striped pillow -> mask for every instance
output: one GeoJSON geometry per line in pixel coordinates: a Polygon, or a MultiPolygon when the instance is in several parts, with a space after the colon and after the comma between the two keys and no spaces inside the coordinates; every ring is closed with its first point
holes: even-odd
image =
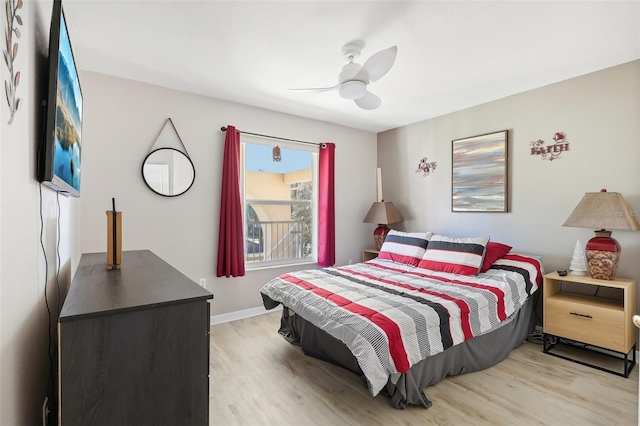
{"type": "Polygon", "coordinates": [[[432,232],[420,233],[408,233],[394,230],[390,230],[385,239],[377,259],[385,259],[408,265],[417,266],[424,254],[431,236],[432,232]]]}
{"type": "Polygon", "coordinates": [[[422,259],[418,265],[420,268],[471,276],[478,274],[482,265],[486,246],[491,237],[471,238],[454,238],[438,235],[433,235],[426,250],[422,259]]]}

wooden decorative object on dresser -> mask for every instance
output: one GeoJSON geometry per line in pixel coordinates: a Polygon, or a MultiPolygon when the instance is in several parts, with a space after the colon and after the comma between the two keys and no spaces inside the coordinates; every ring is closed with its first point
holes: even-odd
{"type": "Polygon", "coordinates": [[[147,249],[139,251],[123,251],[121,269],[106,270],[106,253],[83,254],[60,315],[58,324],[59,378],[59,425],[187,424],[207,425],[209,415],[209,336],[210,312],[208,300],[214,296],[147,249]]]}
{"type": "Polygon", "coordinates": [[[627,377],[636,363],[636,329],[633,325],[632,318],[636,311],[636,281],[631,279],[617,278],[610,280],[600,280],[585,276],[568,275],[563,277],[556,272],[545,274],[543,285],[543,310],[544,352],[615,374],[627,377]],[[621,372],[575,359],[552,351],[563,340],[569,343],[578,343],[580,347],[587,349],[591,348],[619,359],[623,362],[623,368],[621,372]],[[618,299],[595,297],[600,288],[615,289],[621,295],[618,299]],[[565,283],[569,285],[576,285],[588,291],[589,295],[569,292],[562,288],[565,283]]]}

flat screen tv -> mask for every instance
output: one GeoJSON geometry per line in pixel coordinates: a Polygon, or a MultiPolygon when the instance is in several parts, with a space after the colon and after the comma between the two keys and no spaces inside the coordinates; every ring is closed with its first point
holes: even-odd
{"type": "Polygon", "coordinates": [[[45,133],[38,154],[38,180],[45,185],[63,194],[76,197],[80,197],[81,170],[82,122],[83,102],[81,89],[64,11],[60,0],[54,0],[50,32],[48,83],[48,96],[46,108],[45,133]]]}

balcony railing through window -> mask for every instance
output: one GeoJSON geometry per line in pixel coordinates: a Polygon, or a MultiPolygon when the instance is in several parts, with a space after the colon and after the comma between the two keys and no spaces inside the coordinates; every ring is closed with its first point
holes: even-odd
{"type": "Polygon", "coordinates": [[[311,201],[258,201],[254,200],[247,204],[258,213],[246,219],[247,224],[245,250],[247,263],[272,262],[309,259],[312,255],[311,238],[311,201]],[[288,218],[281,220],[263,220],[264,217],[284,217],[288,218]]]}

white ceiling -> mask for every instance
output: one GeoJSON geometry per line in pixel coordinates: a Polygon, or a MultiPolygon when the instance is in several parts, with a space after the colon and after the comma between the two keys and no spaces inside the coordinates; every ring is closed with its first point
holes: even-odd
{"type": "Polygon", "coordinates": [[[68,25],[78,68],[145,82],[180,90],[375,132],[391,129],[640,58],[640,1],[246,1],[131,1],[63,0],[68,25]],[[369,90],[382,98],[382,105],[377,110],[363,111],[351,101],[340,98],[336,91],[320,93],[292,92],[288,88],[333,86],[345,61],[341,54],[342,45],[356,40],[364,44],[359,64],[378,51],[394,45],[398,46],[397,60],[391,71],[380,80],[369,85],[369,90]]]}

